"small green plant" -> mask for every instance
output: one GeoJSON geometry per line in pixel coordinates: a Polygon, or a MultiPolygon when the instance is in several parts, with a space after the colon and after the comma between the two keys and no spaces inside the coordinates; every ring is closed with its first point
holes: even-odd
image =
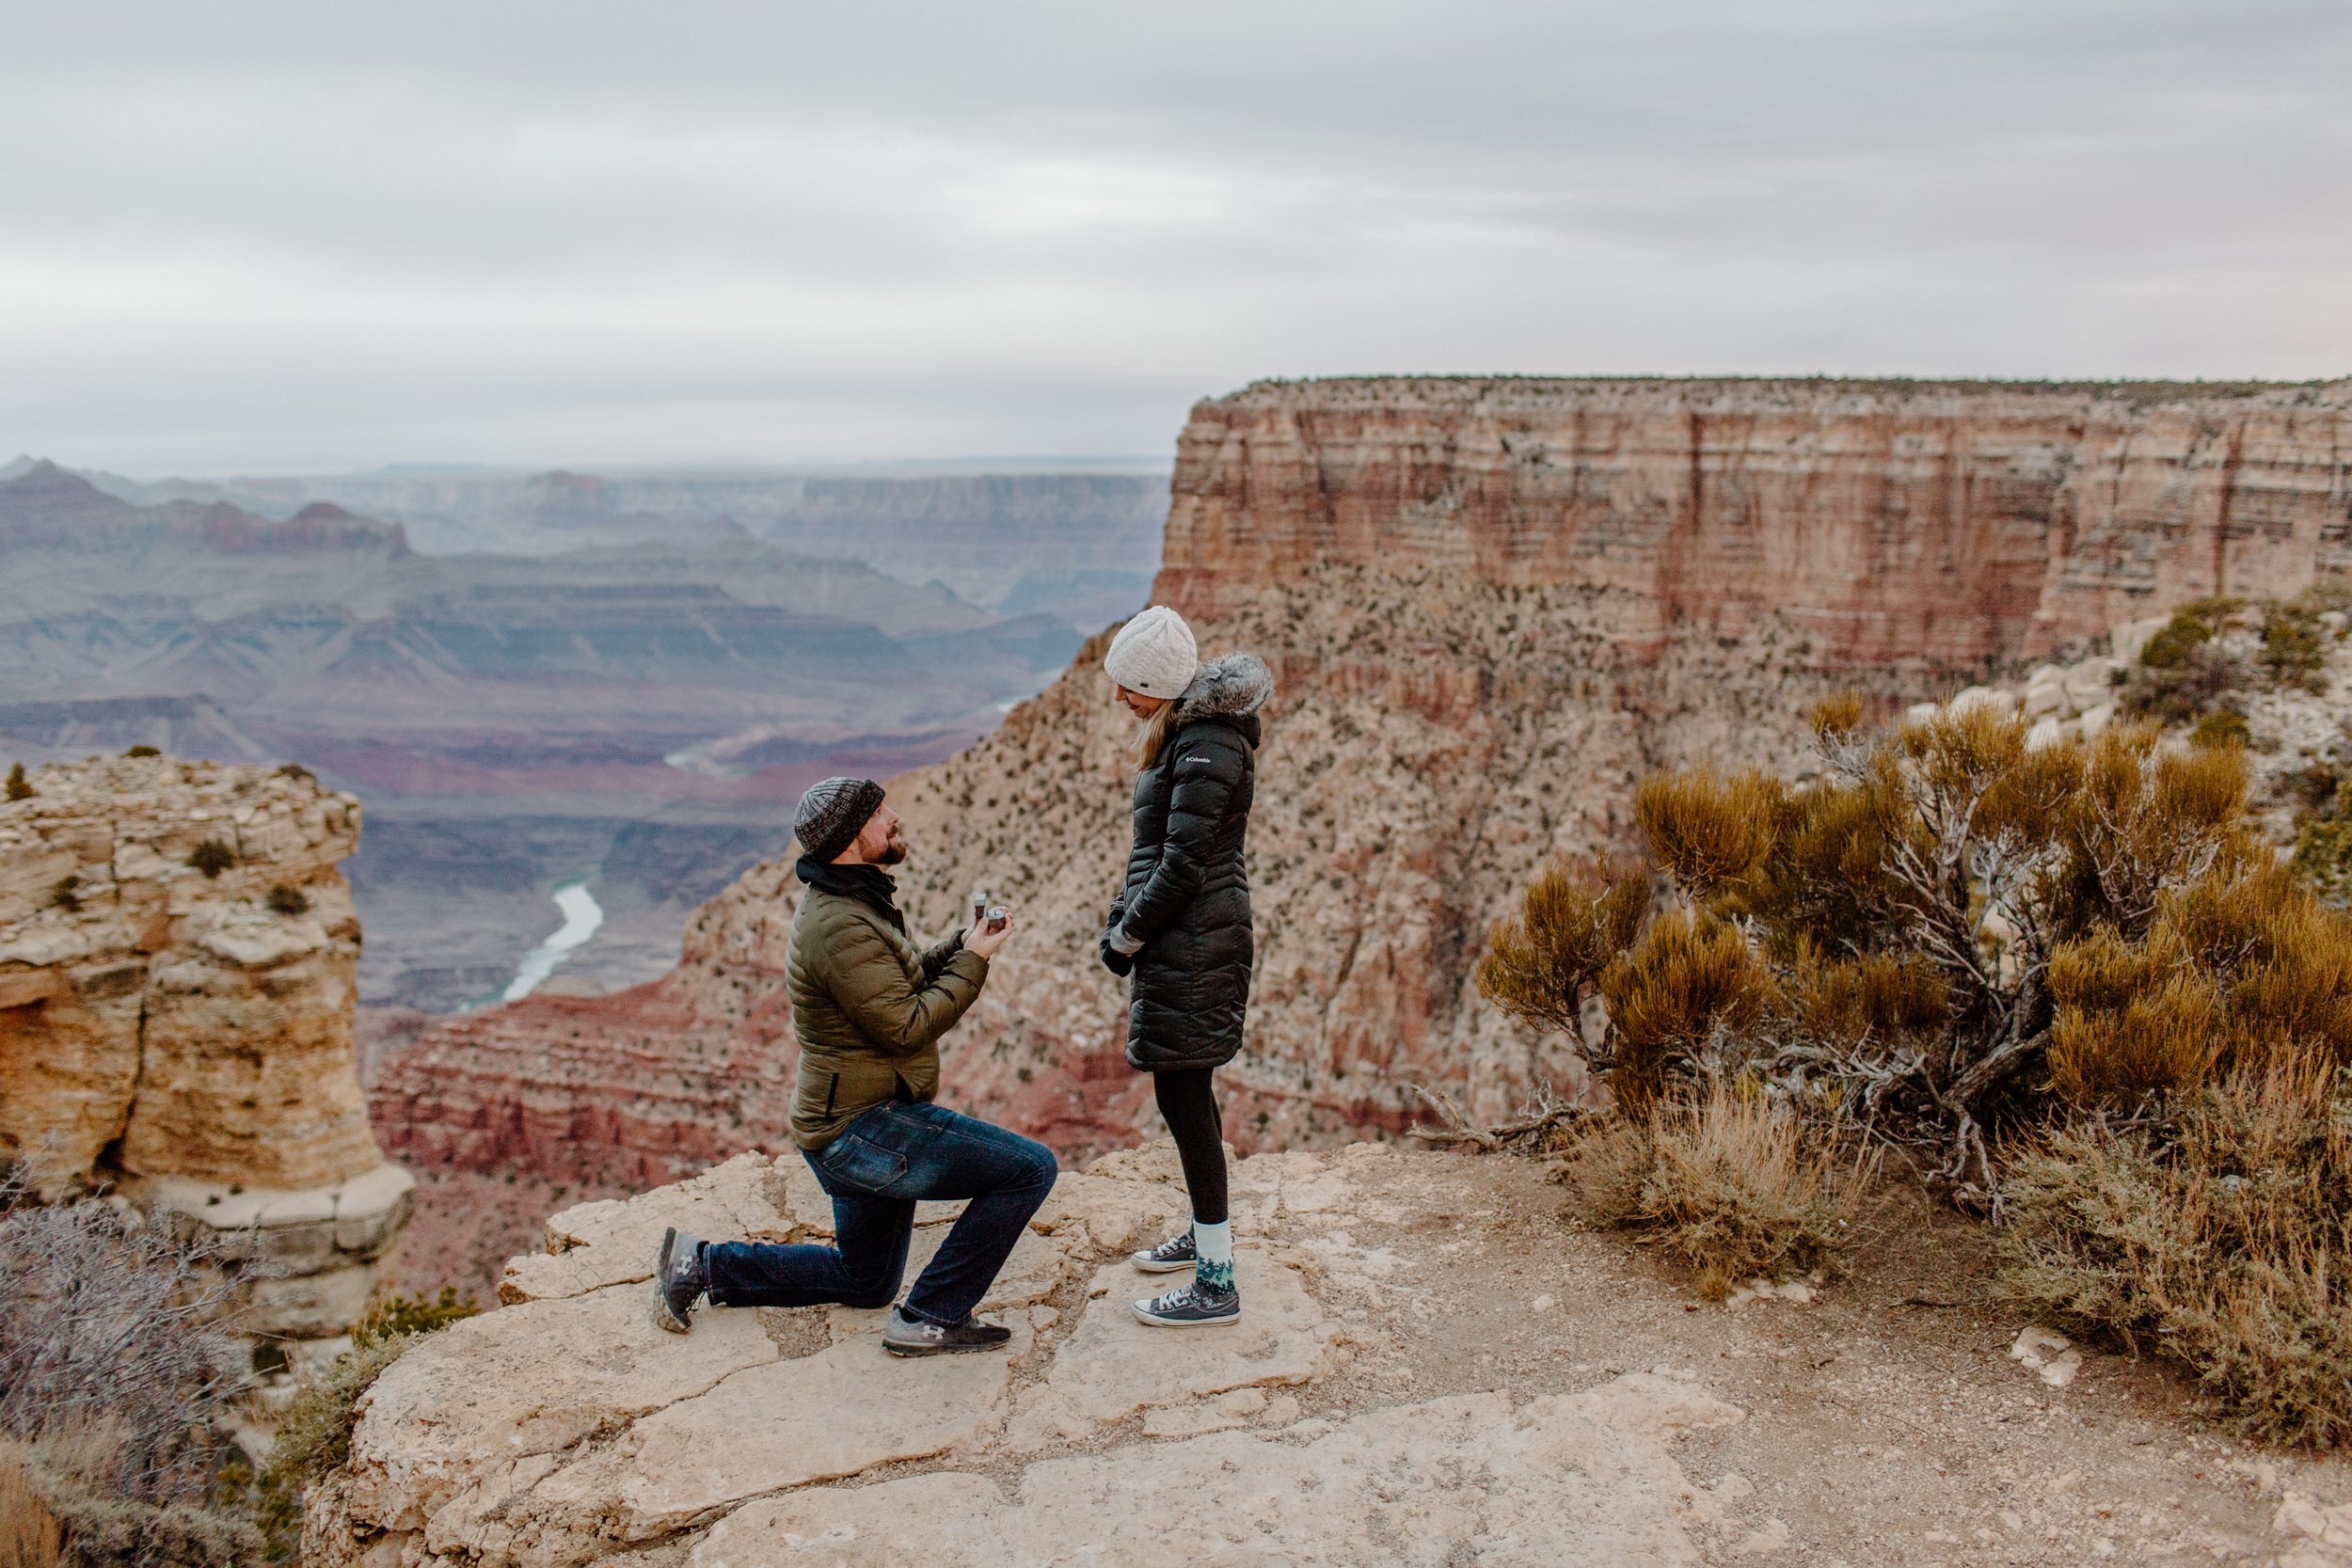
{"type": "Polygon", "coordinates": [[[2241,600],[2224,598],[2196,601],[2176,610],[2170,621],[2151,639],[2129,674],[2119,702],[2126,714],[2173,723],[2191,723],[2207,712],[2232,704],[2234,693],[2252,684],[2250,672],[2221,640],[2244,607],[2241,600]]]}
{"type": "Polygon", "coordinates": [[[310,782],[315,781],[315,774],[310,769],[298,764],[287,763],[279,765],[274,771],[276,776],[310,782]]]}
{"type": "Polygon", "coordinates": [[[13,762],[7,776],[5,788],[7,800],[12,802],[33,798],[37,793],[27,781],[23,762],[13,762]]]}
{"type": "Polygon", "coordinates": [[[2325,901],[2340,907],[2352,903],[2352,781],[2338,784],[2328,809],[2305,820],[2300,827],[2293,863],[2295,870],[2312,883],[2325,901]]]}
{"type": "Polygon", "coordinates": [[[356,1348],[366,1348],[389,1338],[435,1332],[477,1314],[482,1310],[470,1291],[462,1296],[453,1286],[444,1286],[437,1297],[392,1294],[374,1301],[351,1330],[356,1348]]]}
{"type": "Polygon", "coordinates": [[[153,746],[141,744],[131,747],[122,753],[123,758],[147,758],[157,757],[162,754],[159,749],[153,746]]]}
{"type": "Polygon", "coordinates": [[[52,886],[52,906],[68,912],[77,912],[82,905],[77,892],[81,879],[75,875],[70,874],[57,879],[52,886]]]}
{"type": "Polygon", "coordinates": [[[279,915],[291,918],[307,913],[310,907],[309,898],[296,888],[285,883],[278,883],[270,888],[265,901],[268,908],[279,915]]]}
{"type": "Polygon", "coordinates": [[[2321,684],[2315,678],[2326,663],[2326,650],[2317,610],[2301,604],[2284,604],[2272,606],[2266,612],[2263,627],[2262,663],[2276,681],[2317,690],[2321,684]]]}
{"type": "Polygon", "coordinates": [[[236,856],[229,847],[218,839],[207,839],[197,846],[186,857],[184,863],[200,872],[209,879],[215,879],[225,870],[231,868],[236,863],[236,856]]]}
{"type": "Polygon", "coordinates": [[[2245,747],[2250,739],[2250,728],[2245,715],[2228,708],[2217,708],[2202,714],[2190,733],[2191,744],[2202,748],[2245,747]]]}

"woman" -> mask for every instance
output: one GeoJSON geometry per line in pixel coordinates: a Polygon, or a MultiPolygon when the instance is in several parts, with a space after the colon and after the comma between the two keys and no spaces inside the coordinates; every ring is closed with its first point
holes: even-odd
{"type": "Polygon", "coordinates": [[[1238,1320],[1221,1121],[1210,1077],[1240,1050],[1253,957],[1250,900],[1243,857],[1263,707],[1272,693],[1272,677],[1259,657],[1236,653],[1201,665],[1191,630],[1173,610],[1152,606],[1126,625],[1114,640],[1104,663],[1122,705],[1143,721],[1134,810],[1134,842],[1122,889],[1112,905],[1099,950],[1113,974],[1133,974],[1126,1058],[1136,1069],[1153,1073],[1156,1102],[1177,1144],[1194,1214],[1190,1229],[1133,1259],[1147,1274],[1194,1268],[1191,1284],[1134,1306],[1144,1323],[1169,1327],[1229,1323],[1238,1320]]]}

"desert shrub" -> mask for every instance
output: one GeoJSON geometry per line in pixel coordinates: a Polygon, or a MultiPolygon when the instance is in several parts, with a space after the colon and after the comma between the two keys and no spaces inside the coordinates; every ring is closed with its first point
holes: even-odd
{"type": "Polygon", "coordinates": [[[212,1476],[226,1446],[218,1432],[241,1386],[242,1350],[224,1329],[230,1291],[221,1256],[208,1244],[183,1241],[132,1211],[92,1198],[45,1205],[32,1201],[31,1182],[21,1172],[0,1180],[0,1433],[63,1532],[69,1560],[88,1568],[119,1564],[125,1568],[221,1568],[252,1560],[261,1538],[241,1513],[215,1506],[209,1496],[212,1476]]]}
{"type": "Polygon", "coordinates": [[[201,1429],[237,1390],[239,1350],[223,1327],[232,1288],[210,1244],[183,1241],[131,1211],[91,1198],[55,1204],[31,1203],[27,1178],[12,1174],[0,1186],[8,1206],[0,1215],[0,1435],[26,1441],[108,1425],[119,1433],[105,1450],[114,1493],[151,1502],[174,1501],[199,1481],[211,1455],[201,1429]]]}
{"type": "Polygon", "coordinates": [[[2352,782],[2335,784],[2326,808],[2302,822],[2297,832],[2297,840],[2293,861],[2294,868],[2317,890],[2326,902],[2340,907],[2352,902],[2352,782]]]}
{"type": "Polygon", "coordinates": [[[5,786],[6,799],[10,802],[19,801],[35,797],[37,793],[27,781],[23,762],[12,763],[7,775],[5,786]]]}
{"type": "Polygon", "coordinates": [[[1595,1126],[1572,1149],[1563,1171],[1586,1218],[1597,1225],[1650,1231],[1692,1270],[1700,1293],[1719,1300],[1739,1281],[1759,1275],[1783,1278],[1834,1264],[1848,1240],[1867,1168],[1756,1086],[1718,1083],[1660,1102],[1650,1116],[1611,1118],[1595,1126]]]}
{"type": "Polygon", "coordinates": [[[2280,1061],[2208,1082],[2166,1124],[2119,1126],[2096,1117],[2061,1126],[2014,1162],[2008,1177],[2010,1223],[1999,1237],[2004,1293],[2082,1329],[2106,1332],[2185,1365],[2197,1378],[2215,1413],[2257,1437],[2326,1446],[2352,1435],[2352,1311],[2341,1280],[2342,1260],[2352,1254],[2352,1080],[2314,1062],[2280,1061]]]}
{"type": "Polygon", "coordinates": [[[1768,775],[1751,769],[1726,779],[1703,769],[1653,776],[1642,784],[1635,796],[1635,815],[1653,854],[1694,897],[1703,897],[1720,884],[1748,877],[1772,846],[1784,786],[1768,775]]]}
{"type": "Polygon", "coordinates": [[[307,768],[295,763],[283,763],[274,769],[275,776],[295,779],[307,782],[314,781],[316,776],[314,772],[307,768]]]}
{"type": "Polygon", "coordinates": [[[2208,599],[2183,606],[2147,643],[2135,668],[2129,671],[2120,701],[2125,714],[2170,722],[2187,722],[2235,699],[2234,694],[2250,685],[2253,676],[2222,635],[2231,629],[2245,605],[2237,599],[2208,599]]]}
{"type": "Polygon", "coordinates": [[[266,1551],[262,1533],[242,1509],[196,1489],[160,1503],[119,1493],[109,1449],[122,1434],[119,1426],[103,1423],[56,1431],[23,1447],[25,1473],[60,1527],[68,1561],[74,1568],[250,1568],[266,1551]]]}
{"type": "Polygon", "coordinates": [[[267,1461],[251,1481],[250,1506],[269,1544],[269,1555],[278,1560],[293,1557],[298,1545],[307,1489],[348,1461],[352,1435],[358,1420],[358,1401],[421,1335],[407,1333],[386,1336],[342,1355],[303,1387],[281,1418],[267,1461]]]}
{"type": "Polygon", "coordinates": [[[162,754],[159,749],[151,745],[140,744],[130,747],[121,754],[125,758],[146,758],[158,757],[162,754]]]}
{"type": "Polygon", "coordinates": [[[2217,708],[2203,713],[2190,730],[2190,742],[2199,748],[2243,747],[2250,740],[2250,727],[2244,714],[2229,708],[2217,708]]]}
{"type": "Polygon", "coordinates": [[[1869,740],[1846,726],[1848,708],[1817,728],[1825,770],[1804,786],[1700,771],[1648,781],[1640,794],[1642,826],[1672,893],[1661,904],[1634,868],[1555,870],[1498,931],[1480,977],[1487,995],[1518,1017],[1564,1030],[1631,1114],[1719,1078],[1754,1079],[1779,1102],[1917,1149],[1932,1180],[1968,1206],[1998,1209],[1991,1138],[2091,1104],[2148,1114],[2218,1070],[2290,1055],[2352,1060],[2352,925],[2280,867],[2248,828],[2246,759],[2238,748],[2164,749],[2153,724],[2118,724],[2096,740],[2027,748],[2024,721],[1986,707],[1951,712],[1869,740]],[[1607,1004],[1597,1030],[1578,1027],[1592,995],[1607,1004]]]}
{"type": "Polygon", "coordinates": [[[2270,605],[2263,622],[2260,661],[2274,682],[2317,690],[2321,688],[2315,677],[2326,664],[2326,647],[2317,607],[2305,601],[2270,605]]]}
{"type": "Polygon", "coordinates": [[[231,868],[236,864],[236,854],[227,844],[215,838],[202,841],[185,857],[184,863],[200,872],[209,879],[216,879],[222,871],[231,868]]]}
{"type": "Polygon", "coordinates": [[[1751,1027],[1763,1010],[1772,981],[1737,927],[1702,911],[1671,911],[1652,921],[1633,945],[1611,962],[1599,980],[1599,990],[1609,1008],[1613,1048],[1607,1069],[1609,1083],[1619,1103],[1637,1116],[1656,1101],[1676,1064],[1701,1061],[1709,1043],[1751,1027]]]}
{"type": "Polygon", "coordinates": [[[266,906],[276,913],[290,918],[307,913],[310,908],[310,900],[301,891],[286,883],[278,883],[272,886],[266,896],[266,906]]]}
{"type": "Polygon", "coordinates": [[[2051,1078],[2057,1092],[2076,1101],[2171,1093],[2202,1082],[2216,1057],[2215,1023],[2218,1002],[2212,984],[2178,953],[2128,943],[2105,927],[2083,941],[2060,946],[2052,956],[2048,976],[2056,1007],[2047,1056],[2051,1078]]]}
{"type": "Polygon", "coordinates": [[[1523,895],[1519,914],[1499,925],[1475,974],[1481,992],[1516,1016],[1572,1034],[1580,1029],[1583,1002],[1596,991],[1602,973],[1635,938],[1651,911],[1652,897],[1647,872],[1637,865],[1560,860],[1545,867],[1523,895]]]}
{"type": "Polygon", "coordinates": [[[1844,690],[1820,699],[1812,705],[1807,714],[1808,723],[1817,738],[1826,741],[1841,741],[1862,729],[1867,710],[1865,700],[1860,693],[1844,690]]]}

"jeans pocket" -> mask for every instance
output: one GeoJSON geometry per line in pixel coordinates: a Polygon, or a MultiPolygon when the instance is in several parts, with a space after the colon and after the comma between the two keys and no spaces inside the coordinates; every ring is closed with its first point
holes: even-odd
{"type": "Polygon", "coordinates": [[[851,1132],[845,1132],[822,1151],[820,1158],[827,1172],[845,1186],[878,1195],[899,1180],[909,1168],[906,1156],[873,1143],[851,1132]]]}

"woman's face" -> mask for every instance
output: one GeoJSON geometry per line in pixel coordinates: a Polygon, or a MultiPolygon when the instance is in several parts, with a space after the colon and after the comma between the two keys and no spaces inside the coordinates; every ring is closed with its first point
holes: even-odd
{"type": "Polygon", "coordinates": [[[1117,700],[1137,718],[1149,720],[1168,705],[1169,699],[1150,697],[1120,685],[1116,688],[1117,700]]]}

